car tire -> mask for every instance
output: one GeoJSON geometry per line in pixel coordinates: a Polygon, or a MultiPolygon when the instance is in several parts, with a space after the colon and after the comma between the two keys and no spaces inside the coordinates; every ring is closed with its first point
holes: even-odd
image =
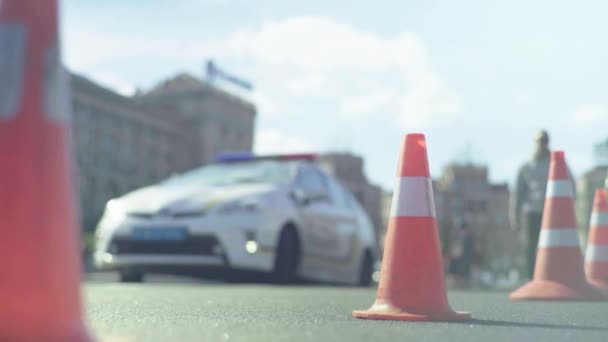
{"type": "Polygon", "coordinates": [[[119,278],[121,283],[142,283],[144,280],[144,274],[138,271],[124,270],[125,271],[120,271],[119,278]]]}
{"type": "Polygon", "coordinates": [[[373,273],[374,263],[372,255],[370,251],[366,251],[362,259],[360,268],[359,273],[358,286],[367,287],[371,286],[372,282],[372,277],[373,273]]]}
{"type": "Polygon", "coordinates": [[[272,276],[273,282],[281,284],[289,284],[296,281],[300,260],[300,247],[299,238],[296,231],[293,227],[288,226],[281,231],[275,257],[274,270],[272,276]]]}

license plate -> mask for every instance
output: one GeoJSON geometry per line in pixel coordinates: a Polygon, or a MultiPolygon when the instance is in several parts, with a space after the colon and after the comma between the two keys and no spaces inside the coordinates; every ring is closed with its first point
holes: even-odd
{"type": "Polygon", "coordinates": [[[133,240],[144,241],[181,241],[185,240],[187,236],[187,232],[186,228],[175,227],[169,228],[142,228],[138,227],[133,229],[131,237],[133,240]]]}

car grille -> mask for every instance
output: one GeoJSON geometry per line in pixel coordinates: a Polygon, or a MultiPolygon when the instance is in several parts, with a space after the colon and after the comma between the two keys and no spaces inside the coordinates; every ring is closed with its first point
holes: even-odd
{"type": "Polygon", "coordinates": [[[114,238],[109,248],[113,254],[158,254],[181,255],[215,255],[219,248],[219,241],[213,236],[192,236],[182,241],[143,241],[133,240],[126,238],[114,238]]]}
{"type": "Polygon", "coordinates": [[[177,219],[184,218],[191,218],[204,216],[206,214],[202,211],[186,211],[184,212],[177,212],[164,214],[144,212],[129,212],[128,215],[135,218],[142,219],[151,219],[159,217],[173,218],[177,219]]]}
{"type": "Polygon", "coordinates": [[[142,219],[149,219],[154,217],[156,215],[153,213],[135,212],[131,212],[127,215],[134,217],[142,219]]]}

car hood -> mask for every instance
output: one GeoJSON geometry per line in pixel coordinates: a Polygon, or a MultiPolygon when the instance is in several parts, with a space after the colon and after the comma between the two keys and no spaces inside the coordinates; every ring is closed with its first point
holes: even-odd
{"type": "Polygon", "coordinates": [[[252,184],[216,187],[212,186],[202,186],[166,185],[160,184],[133,191],[116,200],[121,208],[128,213],[141,214],[170,213],[197,212],[203,212],[208,210],[221,203],[245,197],[265,194],[276,189],[276,185],[264,184],[252,184]]]}

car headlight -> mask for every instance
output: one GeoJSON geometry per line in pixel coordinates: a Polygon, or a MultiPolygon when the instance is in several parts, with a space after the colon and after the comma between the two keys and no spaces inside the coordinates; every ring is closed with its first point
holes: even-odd
{"type": "Polygon", "coordinates": [[[108,201],[102,217],[98,224],[97,231],[99,231],[107,229],[111,229],[118,225],[122,222],[126,216],[126,212],[124,208],[119,201],[115,199],[108,201]]]}
{"type": "Polygon", "coordinates": [[[111,211],[124,211],[122,206],[120,202],[116,199],[112,199],[108,201],[106,205],[106,210],[111,211]]]}
{"type": "Polygon", "coordinates": [[[225,203],[219,206],[217,210],[217,214],[225,215],[241,213],[255,213],[259,211],[260,207],[259,202],[254,199],[241,199],[243,200],[238,200],[225,203]]]}

